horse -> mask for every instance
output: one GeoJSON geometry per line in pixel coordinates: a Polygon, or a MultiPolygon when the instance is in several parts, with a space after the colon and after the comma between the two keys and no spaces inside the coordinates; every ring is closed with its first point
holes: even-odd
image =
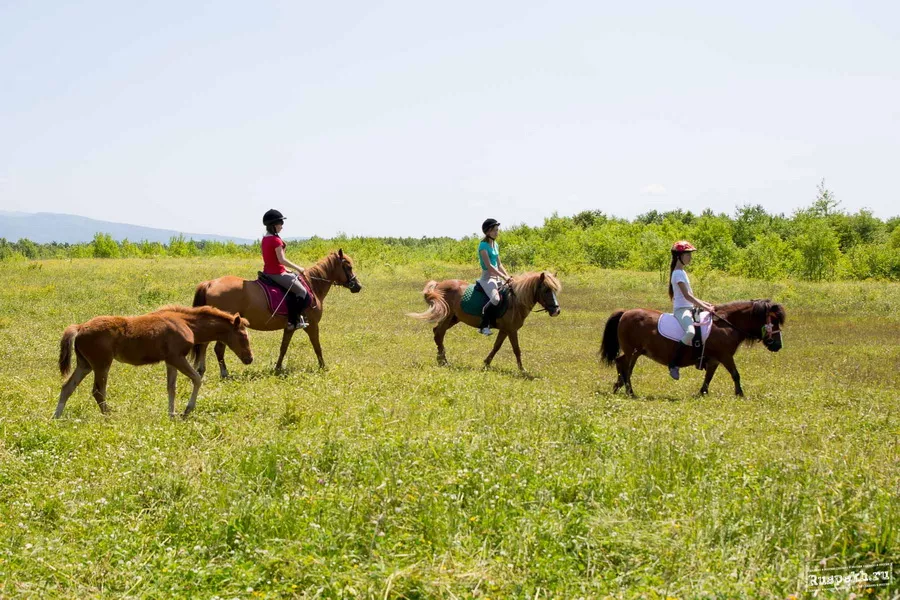
{"type": "MultiPolygon", "coordinates": [[[[229,312],[238,312],[247,319],[251,329],[263,331],[283,330],[283,334],[279,357],[275,367],[276,372],[282,371],[283,361],[295,330],[286,329],[288,318],[270,313],[265,292],[253,281],[234,276],[226,276],[216,279],[202,282],[196,286],[193,306],[210,305],[229,312]]],[[[353,260],[340,249],[331,253],[306,270],[303,276],[314,294],[314,304],[304,310],[303,314],[309,322],[306,331],[318,359],[319,368],[325,368],[319,337],[319,324],[324,310],[323,303],[333,283],[346,288],[355,294],[362,290],[362,286],[353,271],[353,260]]],[[[228,378],[228,371],[225,362],[225,346],[218,341],[214,348],[222,378],[228,378]]],[[[206,345],[202,345],[197,357],[195,367],[202,377],[206,368],[206,345]]]]}
{"type": "MultiPolygon", "coordinates": [[[[512,346],[520,371],[524,371],[518,339],[518,331],[533,308],[538,302],[553,318],[561,313],[556,294],[561,290],[561,284],[555,276],[546,271],[523,274],[512,278],[510,285],[510,306],[506,313],[496,321],[498,332],[493,348],[484,361],[485,367],[489,367],[495,355],[508,337],[512,346]]],[[[448,365],[444,344],[444,338],[447,330],[460,322],[476,328],[480,325],[481,317],[464,312],[461,305],[461,299],[470,282],[452,279],[439,282],[432,280],[427,283],[423,290],[424,300],[430,306],[424,313],[409,313],[408,316],[437,324],[433,329],[435,343],[437,347],[437,360],[440,365],[448,365]]]]}
{"type": "MultiPolygon", "coordinates": [[[[705,345],[706,373],[699,395],[707,394],[710,383],[720,363],[732,375],[736,396],[744,396],[739,373],[735,365],[733,357],[741,343],[761,342],[769,351],[778,352],[782,347],[781,327],[785,324],[786,316],[784,307],[767,300],[738,301],[715,306],[710,334],[705,345]]],[[[633,309],[626,311],[615,311],[608,319],[604,330],[600,353],[603,360],[609,365],[615,362],[619,377],[613,388],[613,394],[624,386],[629,396],[634,396],[631,380],[631,375],[635,364],[640,355],[645,355],[657,362],[667,366],[673,359],[680,343],[663,337],[658,333],[658,322],[662,312],[648,309],[633,309]]],[[[693,363],[692,351],[683,352],[679,366],[688,366],[693,363]]]]}
{"type": "Polygon", "coordinates": [[[247,321],[238,314],[231,314],[212,307],[192,308],[172,305],[144,315],[131,317],[111,316],[98,316],[84,323],[71,325],[65,329],[61,339],[58,366],[62,376],[67,375],[71,369],[72,348],[76,357],[76,369],[62,386],[54,418],[61,417],[68,399],[87,374],[94,372],[93,396],[103,414],[107,414],[106,389],[108,373],[113,359],[132,365],[145,365],[165,361],[167,370],[168,409],[170,417],[175,415],[176,378],[178,370],[192,380],[193,392],[182,416],[187,417],[194,408],[202,379],[187,359],[187,354],[212,341],[226,345],[246,364],[251,364],[253,359],[247,329],[247,321]]]}

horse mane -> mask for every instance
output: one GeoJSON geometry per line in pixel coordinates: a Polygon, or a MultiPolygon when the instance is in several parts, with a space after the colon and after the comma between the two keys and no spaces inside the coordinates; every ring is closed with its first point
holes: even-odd
{"type": "MultiPolygon", "coordinates": [[[[341,260],[337,252],[333,251],[321,259],[315,264],[307,269],[307,272],[314,277],[317,277],[323,279],[331,279],[327,276],[341,260]]],[[[352,267],[352,261],[345,253],[344,257],[352,267]]]]}
{"type": "MultiPolygon", "coordinates": [[[[763,324],[765,323],[767,313],[772,312],[772,321],[780,327],[786,320],[786,313],[784,307],[780,304],[772,303],[770,299],[755,299],[747,301],[734,301],[716,306],[716,311],[722,311],[728,314],[750,309],[750,318],[763,324]]],[[[758,341],[762,340],[762,335],[755,327],[750,330],[742,333],[749,334],[748,341],[758,341]]]]}
{"type": "Polygon", "coordinates": [[[552,291],[557,292],[561,291],[561,284],[555,276],[545,270],[541,272],[530,272],[519,275],[513,277],[510,285],[513,292],[513,308],[518,312],[526,312],[530,311],[534,304],[534,300],[540,281],[540,276],[544,274],[544,281],[552,291]]]}

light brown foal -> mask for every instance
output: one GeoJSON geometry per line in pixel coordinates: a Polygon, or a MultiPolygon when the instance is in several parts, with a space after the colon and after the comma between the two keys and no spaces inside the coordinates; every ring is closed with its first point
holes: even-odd
{"type": "Polygon", "coordinates": [[[66,328],[60,342],[59,369],[63,377],[70,372],[73,346],[76,359],[75,370],[62,387],[54,418],[60,418],[68,399],[87,374],[94,372],[93,396],[103,414],[110,412],[105,396],[109,369],[114,359],[132,365],[144,365],[165,361],[167,369],[168,410],[171,417],[175,415],[176,378],[178,370],[192,380],[193,391],[183,414],[184,418],[194,409],[202,379],[188,361],[187,355],[202,344],[221,341],[234,351],[245,364],[250,364],[253,360],[245,318],[210,307],[193,308],[178,306],[168,306],[148,314],[134,317],[102,316],[66,328]]]}

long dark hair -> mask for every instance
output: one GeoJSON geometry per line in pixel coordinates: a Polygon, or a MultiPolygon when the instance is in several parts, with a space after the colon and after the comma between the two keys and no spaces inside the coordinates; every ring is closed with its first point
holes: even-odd
{"type": "Polygon", "coordinates": [[[281,237],[280,236],[277,232],[276,233],[275,226],[279,224],[283,224],[283,221],[277,221],[266,226],[266,231],[271,235],[273,235],[277,237],[281,237]]]}
{"type": "Polygon", "coordinates": [[[674,298],[674,292],[673,287],[671,281],[671,277],[673,272],[682,253],[672,250],[672,258],[670,266],[670,272],[668,288],[668,293],[670,300],[674,298]]]}

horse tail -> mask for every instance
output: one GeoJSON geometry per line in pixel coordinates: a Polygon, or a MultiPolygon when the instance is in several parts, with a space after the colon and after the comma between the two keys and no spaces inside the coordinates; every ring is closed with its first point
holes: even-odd
{"type": "Polygon", "coordinates": [[[60,341],[60,351],[58,364],[61,376],[66,376],[71,369],[71,357],[74,338],[77,334],[78,330],[78,325],[71,325],[64,330],[63,335],[60,341]]]}
{"type": "Polygon", "coordinates": [[[432,280],[425,284],[423,291],[424,300],[430,306],[425,312],[419,313],[407,313],[407,316],[421,320],[438,323],[447,318],[450,313],[450,308],[442,293],[436,290],[438,284],[437,281],[432,280]]]}
{"type": "Polygon", "coordinates": [[[207,291],[210,285],[210,281],[200,282],[196,287],[192,306],[194,307],[205,306],[207,303],[207,296],[206,298],[207,291]]]}
{"type": "Polygon", "coordinates": [[[604,331],[600,352],[602,358],[609,366],[614,362],[619,352],[618,326],[624,311],[620,310],[613,313],[607,321],[604,331]]]}
{"type": "MultiPolygon", "coordinates": [[[[205,281],[200,283],[196,286],[192,306],[194,307],[207,306],[207,291],[211,284],[211,281],[205,281]]],[[[192,348],[190,354],[193,362],[196,362],[201,353],[201,345],[195,344],[192,348]]]]}

